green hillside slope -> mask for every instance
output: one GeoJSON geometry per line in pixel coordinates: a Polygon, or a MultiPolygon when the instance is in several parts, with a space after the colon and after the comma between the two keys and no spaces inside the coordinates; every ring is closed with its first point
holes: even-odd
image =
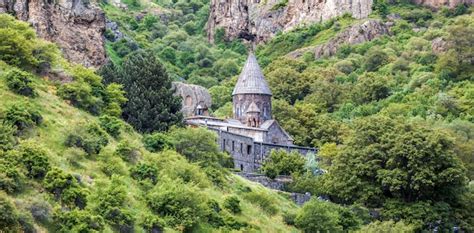
{"type": "MultiPolygon", "coordinates": [[[[58,97],[58,91],[68,84],[46,80],[53,78],[52,72],[43,77],[34,72],[39,57],[52,59],[53,69],[62,69],[76,80],[71,83],[81,82],[77,75],[88,73],[84,68],[72,66],[59,57],[55,49],[41,55],[30,53],[40,44],[52,45],[37,39],[27,25],[1,14],[1,24],[2,35],[9,33],[16,36],[16,41],[8,40],[0,43],[4,45],[0,63],[0,190],[0,230],[7,232],[33,232],[37,231],[62,232],[150,232],[164,228],[168,231],[192,230],[202,232],[223,231],[298,232],[293,228],[283,223],[282,213],[296,211],[297,207],[288,197],[247,181],[230,173],[222,167],[211,167],[189,162],[186,157],[171,149],[175,144],[170,144],[168,149],[150,153],[143,145],[142,136],[121,120],[117,120],[118,130],[112,130],[100,118],[85,111],[71,106],[71,102],[58,97]],[[15,60],[7,56],[6,48],[15,53],[24,52],[23,57],[17,56],[15,60]],[[12,74],[18,74],[20,81],[11,86],[12,74]],[[29,88],[35,93],[29,96],[21,95],[29,88]],[[28,61],[22,59],[28,55],[33,57],[28,61]],[[264,206],[259,200],[266,201],[264,206]]],[[[218,150],[213,140],[214,135],[202,129],[175,129],[175,135],[198,135],[209,138],[206,153],[218,150]]],[[[188,146],[198,142],[180,138],[188,146]]],[[[170,132],[169,138],[173,141],[177,138],[170,132]]],[[[88,87],[86,80],[82,85],[88,87]]]]}

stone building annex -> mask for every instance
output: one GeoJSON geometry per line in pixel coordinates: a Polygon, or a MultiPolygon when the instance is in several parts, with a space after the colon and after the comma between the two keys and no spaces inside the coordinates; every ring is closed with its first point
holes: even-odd
{"type": "Polygon", "coordinates": [[[187,94],[179,89],[178,92],[183,98],[183,108],[187,112],[183,112],[187,117],[185,123],[192,126],[203,126],[218,133],[218,143],[222,151],[227,151],[234,159],[235,168],[245,172],[254,172],[258,170],[267,156],[270,154],[271,150],[277,150],[282,149],[288,151],[296,151],[304,155],[311,153],[316,153],[316,148],[301,147],[294,145],[292,137],[280,126],[276,120],[272,119],[272,105],[271,100],[272,94],[254,55],[251,53],[248,57],[232,93],[233,99],[233,119],[221,119],[212,117],[207,114],[207,109],[210,103],[187,94]]]}

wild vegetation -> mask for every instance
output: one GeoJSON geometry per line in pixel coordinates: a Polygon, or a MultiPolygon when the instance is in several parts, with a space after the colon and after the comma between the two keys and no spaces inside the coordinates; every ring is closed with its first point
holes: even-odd
{"type": "MultiPolygon", "coordinates": [[[[296,228],[283,223],[281,215],[297,207],[285,196],[257,185],[231,174],[226,167],[232,162],[227,155],[218,151],[214,134],[204,129],[190,129],[173,126],[167,131],[157,127],[158,132],[145,136],[137,133],[132,126],[121,119],[122,109],[127,99],[135,98],[119,84],[105,81],[91,70],[70,64],[62,58],[56,46],[37,38],[31,27],[3,13],[0,17],[0,35],[12,35],[0,40],[0,147],[0,230],[7,232],[112,232],[195,231],[199,232],[222,231],[268,231],[297,232],[296,228]],[[253,200],[245,198],[253,193],[267,199],[274,210],[270,213],[253,200]],[[51,79],[59,69],[70,78],[58,80],[51,79]],[[226,206],[230,198],[235,199],[230,210],[226,206]],[[37,65],[48,60],[48,65],[37,65]]],[[[150,67],[158,69],[152,74],[158,77],[167,76],[158,61],[150,67]]]]}
{"type": "MultiPolygon", "coordinates": [[[[222,29],[217,29],[214,45],[207,42],[204,29],[209,9],[208,0],[174,1],[148,1],[124,0],[128,10],[122,10],[104,1],[100,4],[109,19],[117,23],[124,37],[118,39],[113,31],[107,30],[107,51],[111,61],[98,72],[68,63],[54,44],[38,39],[30,26],[3,14],[0,18],[0,228],[14,232],[32,232],[36,229],[55,232],[155,232],[163,229],[167,231],[222,232],[236,231],[255,232],[348,232],[391,232],[451,231],[456,227],[468,232],[473,231],[474,189],[471,181],[474,177],[474,83],[474,23],[472,10],[464,5],[436,12],[410,4],[375,1],[373,18],[392,23],[390,34],[366,43],[340,48],[335,56],[318,58],[309,52],[296,59],[285,56],[294,50],[323,44],[349,26],[361,22],[346,15],[330,21],[298,28],[290,32],[281,33],[255,51],[274,95],[273,104],[275,117],[294,138],[296,144],[320,148],[317,157],[304,158],[274,150],[261,171],[270,177],[289,174],[294,180],[286,189],[301,193],[308,192],[327,201],[313,199],[300,208],[293,204],[285,194],[272,191],[231,174],[232,162],[228,155],[218,151],[214,134],[206,130],[185,128],[180,125],[179,99],[172,96],[171,81],[183,81],[208,87],[213,99],[213,114],[224,117],[232,114],[231,93],[240,67],[247,52],[241,40],[226,41],[222,29]],[[434,39],[443,41],[440,50],[433,45],[434,39]]],[[[287,5],[285,0],[275,7],[287,5]]]]}

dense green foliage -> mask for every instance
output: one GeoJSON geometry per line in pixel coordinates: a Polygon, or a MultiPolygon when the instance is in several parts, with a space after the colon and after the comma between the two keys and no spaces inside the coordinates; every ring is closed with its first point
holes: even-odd
{"type": "Polygon", "coordinates": [[[262,166],[262,171],[267,177],[274,178],[278,175],[290,175],[294,173],[301,173],[305,171],[305,164],[306,160],[302,155],[296,152],[287,153],[286,151],[282,150],[275,150],[270,153],[270,155],[267,159],[262,166]]]}
{"type": "Polygon", "coordinates": [[[179,111],[181,107],[181,99],[173,95],[174,91],[171,86],[171,81],[161,63],[157,59],[151,50],[146,51],[140,50],[127,56],[124,61],[122,67],[115,67],[110,63],[110,67],[102,69],[102,73],[106,78],[106,82],[116,82],[122,84],[125,92],[125,96],[128,100],[123,109],[122,117],[136,129],[141,132],[166,131],[172,125],[179,124],[183,118],[179,111]]]}

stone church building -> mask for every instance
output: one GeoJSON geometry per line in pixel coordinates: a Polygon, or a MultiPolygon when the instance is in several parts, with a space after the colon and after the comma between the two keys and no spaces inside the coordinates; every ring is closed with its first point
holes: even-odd
{"type": "Polygon", "coordinates": [[[315,148],[302,147],[294,145],[292,137],[284,130],[272,116],[272,105],[271,100],[272,94],[254,55],[249,54],[232,94],[233,100],[233,115],[232,119],[221,119],[212,117],[207,115],[207,107],[210,103],[203,107],[203,101],[196,100],[196,104],[186,103],[190,100],[185,95],[183,99],[185,107],[194,106],[193,111],[188,111],[192,113],[186,115],[185,123],[192,126],[202,126],[214,131],[218,134],[218,143],[223,151],[227,151],[234,159],[235,168],[245,172],[253,172],[258,171],[266,157],[270,154],[271,150],[277,150],[282,149],[288,151],[296,151],[304,155],[311,153],[317,153],[315,148]],[[199,110],[205,107],[206,111],[199,110]]]}

